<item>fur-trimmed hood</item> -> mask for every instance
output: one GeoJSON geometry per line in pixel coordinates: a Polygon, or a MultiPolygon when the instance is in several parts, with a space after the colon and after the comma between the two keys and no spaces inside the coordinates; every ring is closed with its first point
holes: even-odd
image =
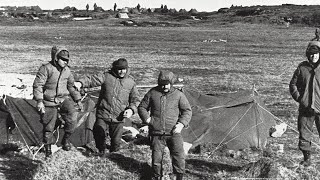
{"type": "Polygon", "coordinates": [[[53,46],[51,50],[51,63],[56,66],[57,64],[58,59],[57,56],[59,53],[59,52],[63,51],[63,50],[68,52],[69,54],[69,52],[66,47],[53,46]]]}
{"type": "Polygon", "coordinates": [[[158,78],[158,85],[160,85],[164,82],[169,81],[172,86],[175,83],[176,79],[175,75],[172,72],[168,71],[160,71],[158,78]]]}

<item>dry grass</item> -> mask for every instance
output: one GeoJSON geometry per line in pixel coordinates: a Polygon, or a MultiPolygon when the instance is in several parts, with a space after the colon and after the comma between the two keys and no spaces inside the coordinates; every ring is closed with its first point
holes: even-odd
{"type": "MultiPolygon", "coordinates": [[[[55,44],[66,46],[71,52],[71,66],[76,74],[95,73],[108,68],[113,60],[122,57],[129,59],[132,74],[136,79],[138,84],[155,84],[159,70],[164,69],[170,70],[184,79],[186,85],[201,92],[213,94],[251,88],[255,85],[270,111],[282,120],[289,124],[290,128],[281,138],[271,139],[268,144],[269,149],[276,151],[277,144],[284,144],[284,154],[271,153],[273,159],[270,168],[279,169],[276,173],[278,178],[297,179],[315,179],[319,177],[319,149],[314,147],[314,164],[308,169],[298,166],[298,162],[303,158],[297,148],[298,136],[294,129],[296,128],[297,104],[292,100],[288,90],[288,83],[299,62],[305,60],[304,53],[307,42],[313,37],[314,28],[296,27],[285,28],[281,26],[246,24],[229,24],[225,25],[207,24],[202,27],[125,27],[111,25],[104,21],[91,21],[87,24],[83,22],[74,22],[59,24],[28,26],[0,26],[0,32],[2,36],[0,40],[0,68],[2,72],[9,72],[35,74],[40,65],[50,60],[50,47],[55,44]],[[227,42],[209,42],[205,40],[227,40],[227,42]]],[[[144,145],[132,145],[116,154],[110,154],[103,158],[87,155],[75,150],[68,152],[60,151],[54,155],[53,159],[45,162],[42,152],[34,162],[27,156],[18,154],[1,156],[2,165],[0,169],[3,177],[7,179],[23,179],[22,174],[28,179],[148,179],[150,172],[150,149],[144,145]],[[10,175],[14,171],[18,176],[10,175]]],[[[249,166],[261,159],[261,155],[253,156],[252,152],[232,157],[223,151],[210,152],[205,151],[200,154],[189,154],[187,161],[187,176],[194,179],[218,179],[236,177],[258,177],[257,173],[246,171],[243,167],[249,166]]],[[[169,160],[167,156],[165,170],[167,179],[171,170],[169,160]]],[[[319,144],[319,138],[315,134],[314,141],[319,144]]],[[[265,175],[261,172],[260,177],[270,177],[270,174],[265,175]]],[[[112,23],[119,23],[115,20],[111,19],[112,23]]],[[[140,90],[142,95],[147,90],[140,90]]]]}

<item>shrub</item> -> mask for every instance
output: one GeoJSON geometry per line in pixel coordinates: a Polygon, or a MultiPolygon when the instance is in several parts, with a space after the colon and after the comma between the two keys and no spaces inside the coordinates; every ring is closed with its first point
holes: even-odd
{"type": "Polygon", "coordinates": [[[247,16],[258,15],[262,12],[260,8],[246,8],[238,10],[234,13],[238,16],[247,16]]]}
{"type": "Polygon", "coordinates": [[[320,12],[314,12],[311,16],[311,21],[313,24],[314,25],[320,25],[320,12]]]}

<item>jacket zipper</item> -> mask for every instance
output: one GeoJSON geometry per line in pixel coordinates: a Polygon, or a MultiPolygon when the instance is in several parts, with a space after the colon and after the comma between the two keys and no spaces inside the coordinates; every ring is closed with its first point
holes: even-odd
{"type": "Polygon", "coordinates": [[[59,84],[62,73],[62,71],[65,69],[61,69],[63,70],[59,71],[59,75],[56,87],[56,94],[54,100],[55,102],[58,97],[58,94],[59,84]]]}

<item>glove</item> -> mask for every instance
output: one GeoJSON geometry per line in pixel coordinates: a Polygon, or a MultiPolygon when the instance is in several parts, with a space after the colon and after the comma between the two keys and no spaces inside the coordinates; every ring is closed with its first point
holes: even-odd
{"type": "Polygon", "coordinates": [[[139,129],[140,134],[141,133],[148,134],[149,132],[149,126],[147,125],[142,127],[139,129]]]}
{"type": "Polygon", "coordinates": [[[173,134],[176,134],[181,133],[181,132],[184,127],[185,126],[181,123],[179,122],[174,126],[173,130],[173,134]]]}
{"type": "Polygon", "coordinates": [[[130,118],[133,114],[133,113],[132,109],[126,109],[124,112],[123,117],[126,118],[130,118]]]}
{"type": "Polygon", "coordinates": [[[82,101],[81,103],[80,99],[77,103],[77,105],[80,111],[83,112],[84,108],[83,107],[82,101]]]}
{"type": "Polygon", "coordinates": [[[37,110],[42,114],[46,113],[45,112],[45,107],[43,102],[41,101],[40,100],[37,104],[37,110]]]}
{"type": "Polygon", "coordinates": [[[74,87],[75,87],[77,91],[81,91],[80,90],[82,86],[82,83],[77,81],[78,82],[74,82],[74,87]]]}
{"type": "Polygon", "coordinates": [[[150,117],[146,120],[146,124],[149,124],[151,120],[151,117],[150,117]]]}

